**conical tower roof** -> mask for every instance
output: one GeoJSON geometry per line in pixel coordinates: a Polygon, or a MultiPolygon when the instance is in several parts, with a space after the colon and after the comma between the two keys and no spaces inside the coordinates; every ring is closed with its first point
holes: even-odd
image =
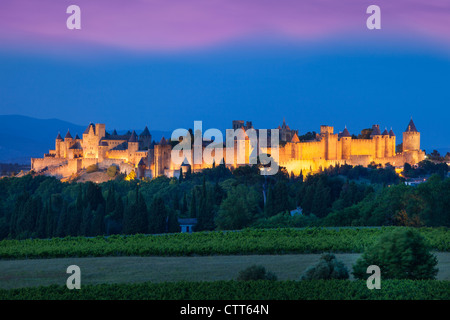
{"type": "Polygon", "coordinates": [[[387,128],[386,127],[382,134],[384,136],[389,135],[388,130],[387,132],[387,128]]]}
{"type": "Polygon", "coordinates": [[[351,137],[351,135],[346,127],[345,127],[341,135],[341,137],[351,137]]]}
{"type": "Polygon", "coordinates": [[[63,140],[63,139],[58,131],[58,134],[56,138],[56,140],[63,140]]]}
{"type": "Polygon", "coordinates": [[[391,127],[391,130],[389,132],[389,136],[392,137],[394,136],[395,138],[395,135],[391,127]]]}
{"type": "Polygon", "coordinates": [[[414,123],[412,119],[412,117],[407,127],[406,132],[418,132],[414,123]]]}
{"type": "Polygon", "coordinates": [[[68,130],[65,136],[65,139],[69,139],[67,138],[73,139],[70,133],[70,130],[68,130]]]}
{"type": "Polygon", "coordinates": [[[163,137],[162,138],[160,141],[160,145],[166,145],[167,143],[166,139],[163,137]]]}
{"type": "Polygon", "coordinates": [[[138,142],[137,136],[135,131],[133,129],[133,131],[130,138],[129,138],[128,142],[138,142]]]}
{"type": "Polygon", "coordinates": [[[144,130],[140,135],[141,137],[146,136],[151,136],[150,132],[149,131],[147,125],[144,130]]]}
{"type": "Polygon", "coordinates": [[[294,143],[300,142],[300,141],[297,134],[295,133],[292,138],[291,141],[292,142],[296,142],[294,143]]]}

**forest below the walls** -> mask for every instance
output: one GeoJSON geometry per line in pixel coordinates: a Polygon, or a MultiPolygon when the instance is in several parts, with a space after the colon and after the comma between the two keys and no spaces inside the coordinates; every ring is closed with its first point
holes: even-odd
{"type": "Polygon", "coordinates": [[[118,179],[99,184],[62,182],[52,177],[26,175],[20,178],[0,178],[0,239],[17,239],[83,236],[175,233],[180,231],[178,218],[196,218],[198,222],[194,231],[221,230],[239,230],[245,228],[368,226],[450,227],[450,182],[447,165],[424,161],[416,168],[407,167],[408,175],[427,175],[427,181],[415,186],[405,186],[403,178],[396,174],[394,168],[373,166],[367,168],[359,166],[354,167],[347,165],[329,168],[317,174],[304,176],[289,175],[283,168],[274,176],[261,176],[257,166],[244,166],[231,171],[222,165],[196,173],[189,173],[180,179],[170,178],[163,176],[148,180],[125,181],[118,179]]]}

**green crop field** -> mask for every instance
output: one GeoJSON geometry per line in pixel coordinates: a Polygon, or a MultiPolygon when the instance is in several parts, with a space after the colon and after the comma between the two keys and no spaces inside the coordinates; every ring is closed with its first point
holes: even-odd
{"type": "Polygon", "coordinates": [[[368,290],[365,281],[331,280],[294,281],[273,281],[261,280],[248,282],[228,281],[204,282],[179,282],[127,284],[112,284],[89,285],[83,286],[81,290],[69,290],[64,286],[54,286],[6,290],[0,290],[0,300],[13,299],[18,300],[25,299],[29,300],[36,299],[44,300],[49,299],[68,299],[72,300],[81,299],[115,299],[138,300],[148,299],[165,300],[263,300],[267,299],[276,300],[331,300],[378,299],[401,300],[424,300],[439,299],[446,300],[450,299],[450,281],[422,280],[383,280],[381,290],[368,290]]]}
{"type": "MultiPolygon", "coordinates": [[[[310,229],[250,229],[237,232],[202,232],[190,234],[141,235],[125,236],[118,235],[107,237],[86,238],[82,237],[73,237],[49,239],[7,240],[0,241],[0,259],[46,258],[63,257],[140,256],[179,256],[202,255],[268,254],[317,253],[325,252],[348,253],[361,253],[366,248],[371,245],[384,233],[392,230],[397,227],[387,227],[385,228],[355,228],[333,229],[314,228],[310,229]]],[[[450,251],[450,234],[447,228],[420,228],[419,231],[425,238],[432,250],[443,252],[450,251]]]]}

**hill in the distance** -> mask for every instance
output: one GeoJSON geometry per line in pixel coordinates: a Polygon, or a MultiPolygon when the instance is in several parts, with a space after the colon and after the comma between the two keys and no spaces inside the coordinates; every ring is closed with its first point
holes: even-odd
{"type": "MultiPolygon", "coordinates": [[[[77,134],[81,137],[88,124],[84,125],[78,125],[65,121],[57,119],[40,119],[18,115],[0,115],[0,163],[10,163],[29,164],[32,157],[41,157],[51,149],[55,148],[55,139],[59,131],[63,138],[69,128],[73,138],[77,134]]],[[[172,132],[154,131],[149,128],[154,140],[159,141],[163,135],[167,138],[172,132]]],[[[121,130],[119,134],[127,131],[121,130]]],[[[141,131],[135,131],[139,134],[141,131]]]]}

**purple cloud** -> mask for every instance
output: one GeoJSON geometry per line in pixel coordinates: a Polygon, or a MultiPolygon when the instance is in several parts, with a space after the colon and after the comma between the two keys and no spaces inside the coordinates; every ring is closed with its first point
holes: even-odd
{"type": "Polygon", "coordinates": [[[139,51],[174,50],[206,47],[241,39],[274,35],[294,40],[309,40],[349,34],[362,34],[370,32],[366,27],[366,9],[371,3],[381,7],[382,23],[382,31],[388,34],[400,34],[412,37],[421,36],[450,47],[450,0],[376,0],[370,1],[356,0],[161,0],[2,0],[0,3],[0,42],[16,45],[32,43],[62,46],[69,44],[85,43],[116,47],[123,49],[139,51]],[[82,14],[82,30],[67,30],[66,25],[66,8],[72,4],[80,6],[82,14]]]}

